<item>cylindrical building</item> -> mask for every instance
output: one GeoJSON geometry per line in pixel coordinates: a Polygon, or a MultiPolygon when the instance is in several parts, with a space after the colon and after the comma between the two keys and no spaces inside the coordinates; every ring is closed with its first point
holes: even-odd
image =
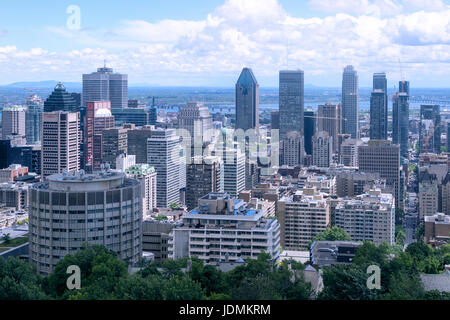
{"type": "Polygon", "coordinates": [[[103,245],[117,253],[119,258],[129,264],[136,263],[141,255],[142,251],[142,239],[141,231],[142,215],[140,183],[134,179],[126,178],[124,173],[113,171],[104,171],[86,175],[82,172],[55,174],[47,177],[46,181],[35,184],[32,188],[29,209],[29,219],[30,229],[29,238],[30,244],[29,248],[30,262],[36,266],[38,273],[47,274],[51,272],[59,260],[63,259],[66,254],[72,254],[82,248],[85,243],[103,245]]]}

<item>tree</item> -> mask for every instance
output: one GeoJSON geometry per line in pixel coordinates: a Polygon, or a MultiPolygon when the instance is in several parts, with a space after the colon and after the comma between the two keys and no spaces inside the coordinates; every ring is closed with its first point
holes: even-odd
{"type": "Polygon", "coordinates": [[[179,203],[173,202],[169,204],[169,207],[172,209],[174,209],[178,207],[180,205],[178,204],[179,203]]]}
{"type": "Polygon", "coordinates": [[[395,230],[395,240],[396,244],[397,244],[403,247],[406,239],[406,234],[404,230],[402,225],[400,224],[401,225],[396,225],[395,230]]]}
{"type": "Polygon", "coordinates": [[[395,224],[397,225],[401,225],[403,224],[404,216],[405,215],[403,210],[399,208],[395,208],[395,224]]]}
{"type": "Polygon", "coordinates": [[[344,265],[336,265],[331,267],[324,267],[323,272],[323,276],[324,288],[317,298],[321,300],[373,300],[377,298],[379,293],[378,290],[373,289],[373,290],[368,289],[367,284],[368,275],[366,274],[365,270],[355,265],[348,266],[344,265]]]}
{"type": "Polygon", "coordinates": [[[173,276],[167,281],[165,281],[164,286],[162,290],[163,296],[165,300],[201,300],[205,298],[205,296],[200,284],[192,280],[186,276],[173,276]]]}
{"type": "Polygon", "coordinates": [[[42,278],[37,275],[35,268],[26,261],[15,258],[11,258],[5,259],[0,256],[0,300],[36,300],[47,299],[49,298],[42,289],[42,278]]]}
{"type": "Polygon", "coordinates": [[[9,244],[11,240],[10,233],[7,233],[3,235],[1,239],[3,240],[4,244],[9,244]]]}
{"type": "Polygon", "coordinates": [[[166,217],[168,216],[163,215],[159,215],[155,217],[155,220],[161,221],[169,219],[166,217]]]}
{"type": "Polygon", "coordinates": [[[351,239],[347,232],[337,226],[333,226],[333,227],[327,229],[319,233],[310,241],[309,246],[311,246],[312,242],[315,241],[339,241],[337,240],[344,241],[351,241],[351,239]]]}

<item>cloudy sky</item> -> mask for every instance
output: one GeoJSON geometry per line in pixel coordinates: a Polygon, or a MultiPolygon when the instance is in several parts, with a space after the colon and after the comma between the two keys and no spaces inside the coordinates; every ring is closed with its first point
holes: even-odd
{"type": "Polygon", "coordinates": [[[278,70],[283,69],[302,69],[305,73],[305,83],[320,86],[340,86],[342,70],[346,64],[353,64],[358,71],[361,86],[371,86],[371,73],[385,71],[388,75],[389,86],[393,87],[402,77],[411,81],[411,87],[450,87],[450,0],[204,0],[118,1],[114,0],[78,1],[77,0],[3,1],[0,5],[0,84],[22,81],[56,80],[81,82],[81,74],[91,72],[103,64],[103,60],[116,71],[128,74],[130,84],[142,84],[172,86],[233,86],[243,66],[251,67],[261,87],[278,86],[278,70]],[[76,10],[72,11],[73,4],[79,8],[79,21],[76,10]]]}

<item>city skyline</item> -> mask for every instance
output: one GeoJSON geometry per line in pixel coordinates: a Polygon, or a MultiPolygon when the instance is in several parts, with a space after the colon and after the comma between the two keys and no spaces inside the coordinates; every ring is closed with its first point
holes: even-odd
{"type": "Polygon", "coordinates": [[[259,1],[199,1],[191,8],[179,1],[165,5],[151,2],[128,8],[117,2],[108,2],[108,16],[103,1],[93,4],[83,1],[76,2],[80,12],[80,30],[70,28],[72,13],[66,13],[72,3],[64,0],[54,6],[37,5],[29,2],[27,12],[18,9],[15,4],[6,4],[0,18],[0,57],[2,84],[33,80],[81,81],[79,75],[91,72],[105,63],[117,72],[130,75],[130,85],[139,84],[170,86],[232,86],[237,72],[244,67],[252,68],[262,87],[276,87],[279,70],[301,68],[305,73],[305,84],[339,87],[341,71],[345,65],[354,65],[358,71],[361,87],[370,87],[373,73],[386,72],[390,89],[403,76],[417,87],[444,87],[447,75],[449,36],[448,32],[449,2],[437,0],[425,3],[409,0],[387,1],[311,1],[266,0],[264,6],[258,6],[259,1]],[[26,19],[27,27],[17,24],[26,19]],[[169,35],[161,30],[171,30],[169,35]]]}

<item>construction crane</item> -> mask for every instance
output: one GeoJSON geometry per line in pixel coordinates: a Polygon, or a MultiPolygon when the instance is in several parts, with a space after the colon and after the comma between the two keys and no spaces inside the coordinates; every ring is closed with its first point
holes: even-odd
{"type": "Polygon", "coordinates": [[[30,96],[33,95],[33,90],[43,90],[47,88],[41,88],[31,87],[29,88],[24,88],[24,90],[28,90],[30,92],[30,96]]]}

